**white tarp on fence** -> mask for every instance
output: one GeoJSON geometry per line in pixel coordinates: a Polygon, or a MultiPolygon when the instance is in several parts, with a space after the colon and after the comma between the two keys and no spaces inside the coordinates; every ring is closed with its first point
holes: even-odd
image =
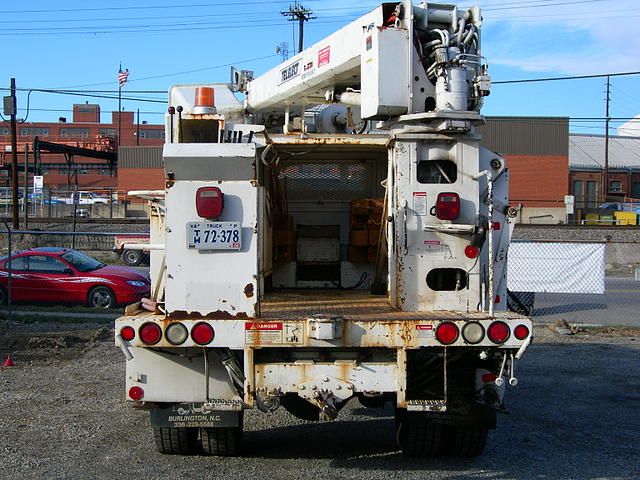
{"type": "Polygon", "coordinates": [[[581,293],[600,294],[604,293],[604,259],[605,245],[601,243],[566,243],[544,242],[513,242],[509,245],[507,286],[509,290],[517,292],[568,293],[581,293]]]}

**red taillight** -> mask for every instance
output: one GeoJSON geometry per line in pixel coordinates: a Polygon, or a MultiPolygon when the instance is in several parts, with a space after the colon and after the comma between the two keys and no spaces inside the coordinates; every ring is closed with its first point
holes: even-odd
{"type": "Polygon", "coordinates": [[[139,333],[141,340],[146,344],[153,345],[159,342],[162,336],[162,332],[160,327],[154,323],[145,323],[140,327],[139,333]]]}
{"type": "Polygon", "coordinates": [[[509,338],[510,330],[507,324],[501,321],[496,321],[491,324],[488,329],[487,334],[490,340],[494,343],[500,344],[505,342],[509,338]]]}
{"type": "Polygon", "coordinates": [[[478,248],[469,245],[465,247],[465,251],[464,252],[466,257],[471,258],[476,258],[479,252],[478,248]]]}
{"type": "Polygon", "coordinates": [[[493,373],[488,373],[483,375],[482,376],[482,382],[485,383],[491,383],[495,381],[497,377],[497,375],[493,373]]]}
{"type": "Polygon", "coordinates": [[[132,327],[128,326],[124,326],[120,331],[120,335],[124,341],[130,341],[134,339],[135,337],[135,331],[132,327]]]}
{"type": "Polygon", "coordinates": [[[522,340],[526,339],[529,335],[529,330],[527,326],[523,325],[518,325],[514,330],[514,335],[518,340],[522,340]]]}
{"type": "Polygon", "coordinates": [[[436,329],[435,335],[439,342],[446,345],[453,343],[457,340],[459,333],[458,327],[454,323],[448,322],[444,322],[439,325],[436,329]]]}
{"type": "Polygon", "coordinates": [[[222,214],[224,202],[223,201],[223,194],[218,187],[200,187],[196,193],[196,208],[198,216],[208,219],[213,219],[218,217],[222,214]]]}
{"type": "Polygon", "coordinates": [[[493,222],[493,230],[499,230],[501,229],[501,225],[500,222],[493,222]]]}
{"type": "Polygon", "coordinates": [[[498,295],[496,295],[494,300],[495,301],[493,302],[497,304],[501,302],[501,297],[498,295]]]}
{"type": "Polygon", "coordinates": [[[195,325],[191,331],[191,337],[196,344],[203,345],[210,343],[214,337],[214,330],[208,323],[200,322],[195,325]]]}
{"type": "Polygon", "coordinates": [[[137,401],[140,400],[144,397],[144,392],[142,388],[138,386],[135,386],[130,388],[128,393],[130,398],[137,401]]]}
{"type": "Polygon", "coordinates": [[[442,220],[454,220],[458,218],[460,213],[460,196],[456,193],[439,193],[437,198],[436,209],[436,217],[442,220]]]}

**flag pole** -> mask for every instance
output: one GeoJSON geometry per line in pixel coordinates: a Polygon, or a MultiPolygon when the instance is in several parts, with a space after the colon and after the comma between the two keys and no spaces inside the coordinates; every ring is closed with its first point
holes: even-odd
{"type": "MultiPolygon", "coordinates": [[[[121,95],[122,83],[119,78],[118,81],[119,86],[118,97],[118,137],[117,146],[119,149],[119,147],[121,143],[121,95]]],[[[120,64],[119,71],[122,72],[121,66],[121,62],[120,64]]]]}

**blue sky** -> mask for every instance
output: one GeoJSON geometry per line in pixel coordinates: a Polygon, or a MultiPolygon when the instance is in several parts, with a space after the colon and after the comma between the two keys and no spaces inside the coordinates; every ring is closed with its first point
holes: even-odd
{"type": "MultiPolygon", "coordinates": [[[[135,91],[167,91],[171,84],[186,83],[227,82],[229,77],[229,64],[261,73],[281,62],[274,47],[286,41],[291,51],[297,44],[297,26],[279,14],[293,2],[260,0],[236,2],[228,0],[113,0],[109,2],[28,0],[0,6],[0,35],[3,47],[0,86],[7,88],[11,77],[15,77],[18,88],[61,88],[117,91],[116,74],[120,63],[130,70],[129,81],[123,89],[125,110],[140,111],[140,118],[150,123],[162,123],[163,103],[128,101],[127,97],[165,100],[165,94],[129,93],[135,91]]],[[[457,4],[461,6],[480,5],[483,9],[482,47],[493,81],[640,71],[640,2],[635,0],[479,0],[457,4]]],[[[482,113],[486,115],[511,115],[603,117],[605,113],[605,79],[598,78],[493,86],[482,113]]],[[[316,18],[305,25],[305,46],[309,46],[378,5],[371,1],[304,0],[302,4],[313,11],[316,18]]],[[[117,105],[115,100],[34,92],[29,97],[29,121],[56,121],[60,115],[70,118],[72,103],[100,103],[106,122],[117,105]]],[[[640,114],[640,75],[611,78],[611,117],[632,117],[640,114]]],[[[576,133],[602,133],[603,121],[574,120],[570,129],[576,133]]],[[[19,117],[26,116],[27,92],[19,92],[19,117]]],[[[612,122],[613,128],[622,122],[612,122]]]]}

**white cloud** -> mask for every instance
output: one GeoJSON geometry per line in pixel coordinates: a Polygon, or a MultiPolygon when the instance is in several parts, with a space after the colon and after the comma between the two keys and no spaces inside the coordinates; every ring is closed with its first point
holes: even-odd
{"type": "Polygon", "coordinates": [[[514,10],[493,10],[498,6],[490,0],[478,3],[486,4],[483,37],[483,53],[491,59],[491,64],[517,68],[523,71],[550,72],[571,75],[621,72],[640,69],[640,37],[637,33],[640,29],[640,4],[637,0],[587,1],[578,4],[514,10]]]}

